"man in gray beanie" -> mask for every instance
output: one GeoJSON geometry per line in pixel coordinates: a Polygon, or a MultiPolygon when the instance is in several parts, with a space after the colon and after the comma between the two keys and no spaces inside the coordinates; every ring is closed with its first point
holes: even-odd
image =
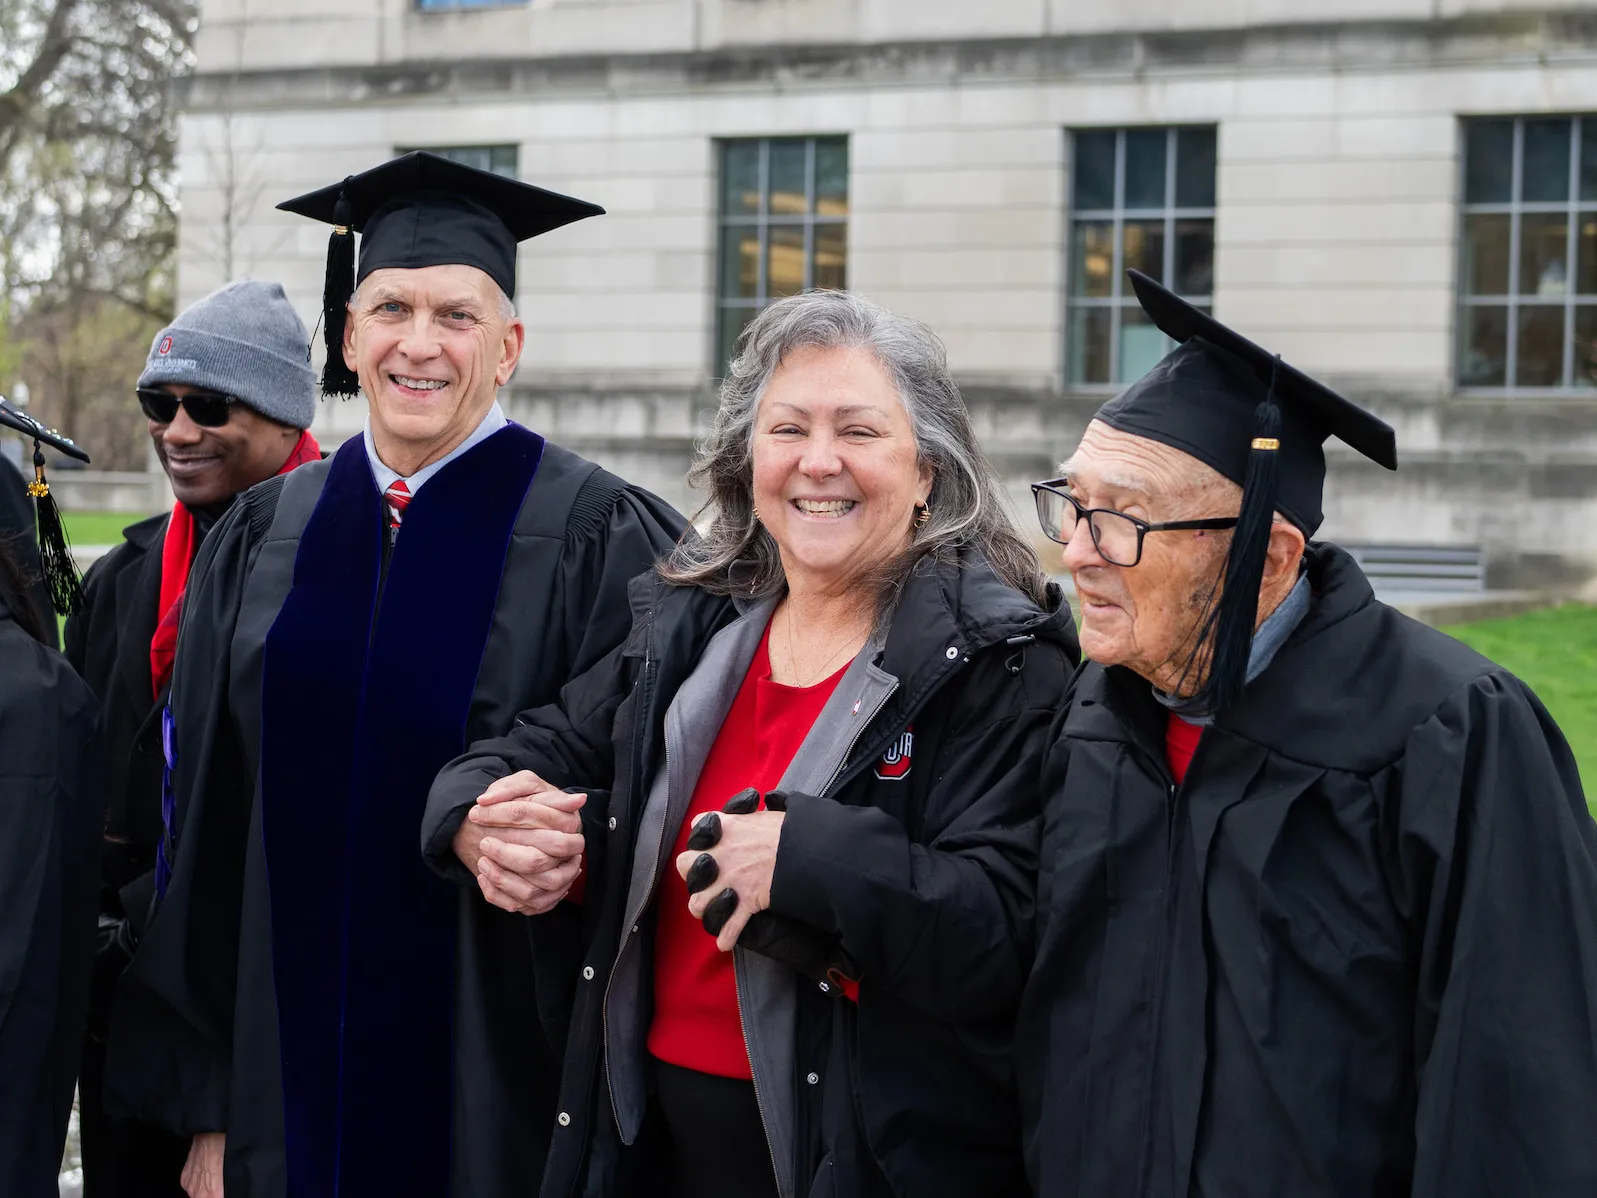
{"type": "Polygon", "coordinates": [[[189,1144],[160,1129],[135,1122],[109,1123],[101,1099],[108,1011],[112,992],[140,937],[153,893],[161,820],[162,745],[160,716],[171,676],[182,599],[191,566],[206,535],[237,496],[257,483],[321,456],[307,428],[315,413],[316,390],[306,329],[277,283],[244,280],[230,284],[191,305],[154,338],[136,390],[156,452],[177,497],[173,511],[130,525],[124,542],[92,566],[84,582],[85,607],[66,624],[67,657],[98,697],[108,760],[98,948],[80,1085],[80,1121],[87,1196],[183,1198],[180,1177],[189,1144]]]}

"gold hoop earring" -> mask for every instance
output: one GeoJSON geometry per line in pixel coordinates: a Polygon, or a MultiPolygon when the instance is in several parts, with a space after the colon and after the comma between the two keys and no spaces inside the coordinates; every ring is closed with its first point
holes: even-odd
{"type": "Polygon", "coordinates": [[[931,517],[931,510],[928,503],[917,504],[917,513],[914,523],[915,528],[919,529],[925,526],[929,521],[931,517]]]}
{"type": "Polygon", "coordinates": [[[757,523],[760,519],[760,514],[757,507],[753,507],[752,512],[753,518],[757,523]]]}

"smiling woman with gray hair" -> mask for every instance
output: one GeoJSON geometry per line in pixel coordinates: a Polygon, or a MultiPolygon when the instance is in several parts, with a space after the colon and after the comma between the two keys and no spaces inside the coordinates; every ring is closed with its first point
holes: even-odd
{"type": "Polygon", "coordinates": [[[708,493],[706,530],[633,585],[634,627],[627,643],[564,691],[560,705],[524,713],[511,736],[475,746],[437,779],[423,841],[438,868],[480,854],[479,882],[490,901],[531,914],[540,970],[573,993],[565,1066],[544,1194],[735,1196],[1024,1194],[1008,1032],[1027,965],[1037,827],[1036,758],[1077,654],[1071,618],[1011,522],[994,472],[980,451],[940,341],[925,327],[848,293],[814,292],[777,302],[751,322],[722,390],[720,410],[691,477],[708,493]],[[560,901],[582,868],[581,907],[560,901]]]}

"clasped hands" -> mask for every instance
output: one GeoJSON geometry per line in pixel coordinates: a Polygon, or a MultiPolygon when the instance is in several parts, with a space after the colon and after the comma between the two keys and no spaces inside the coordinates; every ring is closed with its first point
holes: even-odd
{"type": "MultiPolygon", "coordinates": [[[[530,771],[521,771],[491,783],[470,810],[452,842],[457,857],[475,876],[484,898],[494,905],[519,914],[536,915],[550,910],[567,896],[581,871],[584,842],[579,814],[588,796],[563,792],[530,771]]],[[[694,822],[686,852],[678,855],[675,866],[689,887],[689,910],[717,940],[720,951],[730,951],[750,918],[767,908],[786,803],[778,791],[766,796],[767,810],[758,810],[760,794],[750,787],[728,801],[721,812],[704,813],[694,822]]]]}
{"type": "Polygon", "coordinates": [[[475,876],[484,898],[495,906],[524,915],[538,915],[551,909],[567,896],[581,871],[584,842],[579,814],[588,796],[563,792],[530,771],[521,771],[493,782],[479,797],[452,840],[456,856],[475,876]]]}

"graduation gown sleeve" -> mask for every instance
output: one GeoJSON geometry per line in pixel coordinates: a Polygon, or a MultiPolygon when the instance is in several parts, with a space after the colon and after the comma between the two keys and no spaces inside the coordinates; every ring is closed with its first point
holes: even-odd
{"type": "Polygon", "coordinates": [[[1411,734],[1401,766],[1400,895],[1425,913],[1417,928],[1419,959],[1415,1038],[1418,1091],[1413,1195],[1417,1198],[1467,1198],[1514,1194],[1559,1198],[1597,1194],[1597,834],[1566,742],[1543,707],[1519,681],[1496,671],[1469,684],[1411,734]]]}
{"type": "Polygon", "coordinates": [[[57,654],[26,636],[0,605],[0,1192],[11,1198],[54,1198],[78,1069],[93,950],[98,867],[100,774],[97,711],[91,692],[57,654]]]}
{"type": "MultiPolygon", "coordinates": [[[[564,729],[573,724],[584,727],[594,758],[584,757],[559,773],[576,785],[607,786],[608,773],[598,773],[597,758],[608,758],[609,720],[624,694],[626,666],[617,648],[626,639],[633,620],[628,585],[670,552],[683,528],[681,517],[656,497],[633,488],[611,489],[592,497],[579,495],[570,523],[576,535],[568,535],[555,578],[542,580],[541,588],[558,592],[550,607],[563,621],[562,648],[569,665],[562,701],[541,714],[546,719],[516,718],[518,726],[537,726],[550,720],[564,729]],[[607,505],[601,519],[581,510],[590,501],[607,505]]],[[[498,756],[497,740],[489,740],[445,768],[430,795],[421,831],[422,854],[437,873],[475,888],[475,880],[455,859],[450,845],[471,806],[488,783],[504,774],[468,762],[477,755],[498,756]]],[[[507,594],[519,585],[538,586],[539,580],[506,578],[507,594]]],[[[515,753],[514,736],[505,738],[502,752],[515,753]]],[[[497,726],[507,729],[516,713],[510,711],[497,726]]]]}
{"type": "Polygon", "coordinates": [[[253,804],[255,771],[240,739],[230,697],[233,672],[231,646],[248,580],[282,482],[271,479],[236,503],[206,538],[189,577],[170,698],[174,755],[170,830],[163,848],[172,867],[171,880],[114,1001],[107,1103],[114,1118],[131,1116],[181,1134],[226,1130],[245,856],[253,804]]]}

